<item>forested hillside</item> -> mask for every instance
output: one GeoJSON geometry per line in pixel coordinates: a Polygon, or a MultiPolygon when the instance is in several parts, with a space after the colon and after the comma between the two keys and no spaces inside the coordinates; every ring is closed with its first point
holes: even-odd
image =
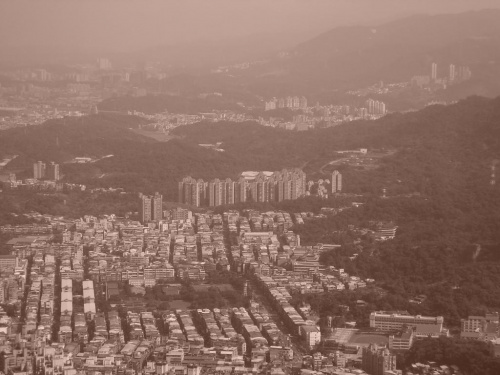
{"type": "Polygon", "coordinates": [[[182,137],[184,141],[192,144],[221,142],[227,156],[253,160],[255,164],[265,161],[273,165],[304,167],[309,177],[322,177],[314,167],[338,158],[336,151],[359,148],[399,150],[396,154],[383,158],[378,169],[370,171],[360,171],[351,167],[341,167],[347,175],[346,188],[352,193],[380,192],[381,187],[392,187],[395,193],[428,193],[447,190],[465,189],[469,185],[488,184],[492,160],[500,159],[500,98],[491,100],[475,97],[447,107],[433,106],[417,112],[390,115],[376,121],[363,121],[341,125],[337,127],[299,133],[263,127],[252,123],[234,124],[199,124],[176,128],[174,133],[182,137]]]}
{"type": "Polygon", "coordinates": [[[0,133],[0,149],[3,154],[21,155],[7,166],[9,170],[30,172],[33,160],[64,162],[76,156],[100,157],[111,154],[115,156],[86,165],[64,164],[61,169],[67,180],[91,185],[122,187],[130,191],[163,192],[168,200],[177,201],[177,182],[186,175],[204,179],[235,177],[243,170],[276,170],[286,167],[302,167],[310,178],[326,178],[318,167],[340,157],[335,151],[362,147],[370,149],[392,150],[396,152],[380,159],[378,168],[366,170],[347,165],[337,167],[345,174],[345,192],[378,194],[384,186],[390,195],[417,193],[428,195],[464,195],[466,201],[469,188],[488,186],[492,161],[500,159],[500,98],[492,100],[474,97],[450,106],[432,106],[418,112],[389,115],[377,121],[360,121],[329,128],[300,133],[264,127],[253,123],[200,123],[176,128],[173,133],[180,138],[163,143],[139,135],[130,130],[143,120],[129,116],[102,115],[53,121],[40,126],[11,130],[0,133]],[[213,143],[220,142],[224,152],[218,152],[200,147],[198,143],[213,143]]]}
{"type": "Polygon", "coordinates": [[[10,167],[15,168],[29,165],[32,161],[41,160],[51,160],[62,163],[76,156],[98,157],[119,152],[126,144],[135,143],[139,144],[151,142],[149,138],[139,136],[129,129],[136,127],[145,120],[132,116],[106,115],[105,114],[80,117],[69,117],[62,119],[50,120],[41,125],[21,128],[15,128],[0,132],[0,156],[11,155],[20,155],[10,167]]]}

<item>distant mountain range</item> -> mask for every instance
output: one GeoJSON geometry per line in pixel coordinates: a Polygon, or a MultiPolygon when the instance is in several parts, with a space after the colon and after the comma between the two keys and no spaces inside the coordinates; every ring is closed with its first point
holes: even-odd
{"type": "MultiPolygon", "coordinates": [[[[429,16],[425,15],[415,16],[395,21],[376,27],[343,27],[334,29],[297,46],[281,59],[276,59],[265,66],[259,67],[255,74],[261,77],[261,82],[257,86],[272,92],[270,86],[277,85],[276,91],[281,87],[295,91],[316,90],[349,89],[376,83],[381,80],[389,82],[407,80],[413,75],[430,74],[432,62],[436,62],[440,70],[438,74],[446,76],[448,64],[469,65],[474,72],[475,77],[485,85],[485,90],[489,90],[488,80],[493,72],[497,72],[500,61],[500,9],[456,14],[429,16]]],[[[496,78],[495,85],[500,83],[496,78]]]]}
{"type": "MultiPolygon", "coordinates": [[[[291,48],[296,45],[297,41],[307,40],[312,35],[314,35],[312,31],[304,35],[304,32],[259,33],[243,36],[228,38],[224,40],[203,40],[175,45],[158,46],[154,48],[149,48],[140,52],[141,59],[157,61],[161,61],[166,64],[186,69],[186,71],[206,71],[219,65],[227,65],[240,63],[243,61],[253,61],[267,59],[272,56],[277,55],[280,51],[291,48]]],[[[130,60],[136,58],[137,52],[131,54],[130,60]]]]}
{"type": "MultiPolygon", "coordinates": [[[[215,102],[196,103],[192,100],[185,105],[177,105],[170,98],[148,99],[146,103],[144,98],[115,98],[105,101],[101,106],[108,108],[112,106],[126,110],[144,108],[151,111],[157,108],[183,108],[187,105],[190,111],[217,109],[234,109],[238,101],[251,106],[263,106],[262,100],[273,96],[304,95],[313,103],[354,105],[364,100],[345,94],[346,90],[359,89],[378,83],[409,82],[415,75],[431,75],[431,63],[437,63],[439,77],[447,77],[449,65],[468,66],[472,73],[472,79],[449,87],[429,95],[407,93],[405,97],[381,95],[379,99],[390,101],[390,110],[422,108],[430,100],[453,101],[473,95],[494,97],[500,94],[500,10],[486,10],[474,12],[431,16],[427,15],[412,16],[375,27],[357,26],[336,28],[282,52],[270,54],[264,61],[244,69],[231,69],[226,72],[208,74],[201,71],[197,74],[184,72],[154,83],[154,89],[185,97],[196,98],[198,94],[216,92],[223,96],[215,102]]],[[[251,62],[257,59],[250,58],[247,49],[243,62],[251,62]]]]}

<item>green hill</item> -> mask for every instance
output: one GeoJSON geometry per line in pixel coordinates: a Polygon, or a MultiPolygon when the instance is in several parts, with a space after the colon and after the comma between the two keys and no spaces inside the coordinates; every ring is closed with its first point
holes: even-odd
{"type": "Polygon", "coordinates": [[[491,161],[500,158],[500,99],[491,100],[475,97],[447,107],[433,106],[418,112],[390,115],[376,121],[360,121],[331,128],[298,133],[265,127],[252,123],[201,123],[176,128],[173,133],[180,138],[164,143],[139,135],[130,130],[142,121],[136,117],[103,115],[52,121],[40,126],[11,130],[0,133],[0,148],[3,154],[16,154],[21,155],[7,167],[12,170],[31,170],[31,163],[37,160],[64,162],[76,156],[113,156],[88,165],[63,164],[63,172],[68,180],[94,185],[122,187],[135,191],[162,191],[168,200],[177,201],[177,182],[187,174],[197,178],[236,177],[242,170],[276,170],[286,167],[303,167],[309,178],[325,178],[318,167],[340,157],[335,151],[358,148],[398,150],[395,154],[380,159],[377,169],[366,170],[346,165],[338,166],[346,176],[345,189],[357,193],[378,193],[382,187],[388,188],[389,193],[398,194],[417,192],[430,195],[453,188],[462,190],[474,185],[483,186],[488,184],[491,161]],[[222,142],[223,153],[203,148],[197,144],[222,142]]]}
{"type": "Polygon", "coordinates": [[[139,143],[150,142],[149,138],[139,136],[129,129],[137,127],[144,120],[131,116],[105,115],[96,115],[94,116],[74,117],[47,121],[44,125],[12,129],[0,132],[0,151],[1,155],[14,154],[21,155],[15,162],[22,165],[38,160],[51,160],[61,163],[76,156],[90,156],[97,157],[107,155],[117,151],[125,144],[130,142],[139,143]]]}
{"type": "MultiPolygon", "coordinates": [[[[358,148],[379,149],[395,149],[400,150],[395,155],[384,158],[380,168],[375,171],[359,172],[357,177],[363,176],[370,179],[381,182],[385,179],[401,179],[408,188],[420,191],[433,185],[436,189],[443,186],[430,179],[432,174],[449,184],[462,186],[473,173],[479,173],[483,184],[489,177],[489,162],[500,157],[500,128],[498,124],[500,117],[500,98],[489,100],[475,97],[447,107],[432,106],[418,112],[390,115],[376,121],[363,121],[345,124],[337,127],[299,133],[264,127],[250,123],[232,124],[224,123],[191,125],[177,128],[173,133],[182,137],[185,142],[193,144],[221,142],[226,156],[236,159],[251,158],[255,164],[267,164],[271,166],[305,166],[305,170],[313,177],[320,177],[316,170],[311,170],[310,166],[325,163],[338,157],[335,151],[358,148]]],[[[362,192],[359,188],[348,183],[349,190],[362,192]]]]}

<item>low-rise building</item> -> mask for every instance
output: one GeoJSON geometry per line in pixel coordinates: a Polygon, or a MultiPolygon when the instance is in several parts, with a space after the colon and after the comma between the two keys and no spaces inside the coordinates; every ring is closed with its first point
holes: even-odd
{"type": "Polygon", "coordinates": [[[389,312],[379,311],[370,313],[370,327],[374,328],[380,331],[387,332],[396,332],[401,330],[405,326],[413,328],[416,337],[426,337],[430,336],[434,337],[438,337],[442,335],[448,335],[448,331],[443,328],[444,318],[441,316],[433,317],[417,315],[411,315],[406,312],[389,312]]]}
{"type": "Polygon", "coordinates": [[[404,327],[401,331],[393,335],[389,335],[389,350],[408,350],[411,348],[414,338],[414,333],[412,328],[408,327],[404,327]]]}

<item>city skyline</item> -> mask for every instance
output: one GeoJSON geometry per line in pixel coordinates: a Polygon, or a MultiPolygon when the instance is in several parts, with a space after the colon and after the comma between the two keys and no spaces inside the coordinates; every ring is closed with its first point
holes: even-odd
{"type": "Polygon", "coordinates": [[[52,162],[47,166],[45,162],[39,161],[33,164],[33,178],[40,180],[45,179],[49,180],[56,181],[60,180],[60,168],[58,163],[52,162]]]}
{"type": "Polygon", "coordinates": [[[198,207],[205,206],[214,207],[224,205],[228,205],[249,202],[280,202],[284,200],[297,199],[305,195],[307,190],[305,173],[298,169],[284,170],[276,172],[243,173],[236,182],[228,178],[224,180],[216,179],[206,182],[201,179],[196,180],[190,177],[185,177],[179,184],[179,203],[184,203],[198,207]]]}

